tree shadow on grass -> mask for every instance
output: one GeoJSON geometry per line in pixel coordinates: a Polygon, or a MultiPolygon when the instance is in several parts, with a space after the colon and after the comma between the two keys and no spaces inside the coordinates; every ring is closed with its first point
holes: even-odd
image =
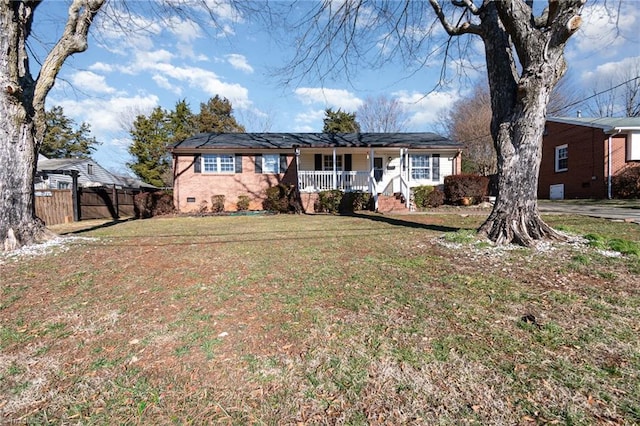
{"type": "Polygon", "coordinates": [[[96,225],[71,231],[63,232],[58,235],[74,235],[81,234],[89,232],[100,229],[107,228],[118,225],[122,223],[128,222],[136,219],[134,218],[127,218],[123,219],[117,219],[96,225]]]}
{"type": "Polygon", "coordinates": [[[470,229],[468,228],[453,227],[434,224],[429,224],[400,219],[396,217],[391,217],[378,214],[355,213],[351,213],[346,216],[370,220],[372,221],[386,223],[391,225],[409,228],[426,230],[438,232],[456,232],[463,229],[470,229]]]}

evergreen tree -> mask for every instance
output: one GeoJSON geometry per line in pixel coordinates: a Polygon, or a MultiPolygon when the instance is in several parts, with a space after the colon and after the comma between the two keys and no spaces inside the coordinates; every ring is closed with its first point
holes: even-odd
{"type": "Polygon", "coordinates": [[[95,138],[90,136],[90,125],[84,122],[76,129],[76,123],[65,115],[62,106],[55,106],[49,111],[45,113],[46,128],[41,146],[39,152],[48,158],[89,158],[96,147],[99,144],[95,138]]]}
{"type": "Polygon", "coordinates": [[[323,133],[356,133],[360,132],[360,126],[356,120],[356,114],[344,112],[339,109],[335,112],[330,108],[325,110],[325,117],[323,120],[324,124],[323,133]]]}
{"type": "Polygon", "coordinates": [[[195,128],[198,133],[206,133],[210,132],[221,133],[240,133],[245,132],[245,128],[237,122],[233,114],[233,109],[229,100],[225,98],[221,98],[217,95],[207,102],[200,104],[200,112],[195,118],[195,128]]]}
{"type": "Polygon", "coordinates": [[[183,140],[197,133],[195,122],[195,116],[191,110],[189,105],[184,99],[178,102],[177,102],[173,111],[169,112],[168,117],[168,121],[167,123],[170,136],[169,142],[172,144],[183,140]]]}
{"type": "Polygon", "coordinates": [[[130,169],[141,179],[145,182],[160,187],[171,185],[171,160],[167,149],[172,136],[169,128],[171,114],[157,106],[149,116],[139,115],[134,122],[130,132],[133,142],[129,149],[129,153],[134,157],[135,161],[127,164],[130,169]]]}

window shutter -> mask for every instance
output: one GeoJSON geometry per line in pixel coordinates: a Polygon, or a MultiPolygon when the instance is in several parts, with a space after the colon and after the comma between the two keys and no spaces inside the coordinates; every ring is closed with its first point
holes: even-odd
{"type": "Polygon", "coordinates": [[[432,159],[432,180],[439,180],[440,178],[440,154],[433,154],[432,159]]]}
{"type": "Polygon", "coordinates": [[[287,160],[287,155],[285,154],[281,154],[280,157],[280,165],[279,163],[280,169],[280,173],[286,173],[288,167],[287,160]]]}
{"type": "Polygon", "coordinates": [[[262,173],[262,154],[256,154],[255,157],[255,173],[262,173]]]}
{"type": "Polygon", "coordinates": [[[242,158],[241,154],[235,154],[235,173],[243,173],[242,158]]]}
{"type": "Polygon", "coordinates": [[[322,155],[320,154],[315,154],[314,159],[314,170],[317,171],[321,171],[322,169],[322,155]]]}
{"type": "Polygon", "coordinates": [[[344,159],[345,163],[344,168],[345,166],[345,171],[352,171],[352,154],[345,154],[344,159]]]}
{"type": "Polygon", "coordinates": [[[194,173],[201,173],[201,155],[198,154],[194,156],[194,173]]]}

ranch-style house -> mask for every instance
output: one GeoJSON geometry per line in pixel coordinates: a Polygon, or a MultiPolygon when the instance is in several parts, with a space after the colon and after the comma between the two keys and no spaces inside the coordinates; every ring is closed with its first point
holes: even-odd
{"type": "Polygon", "coordinates": [[[171,146],[170,151],[173,158],[175,207],[182,212],[196,211],[207,207],[215,195],[224,195],[225,211],[235,211],[239,196],[248,196],[250,200],[249,210],[261,210],[267,188],[281,183],[298,186],[305,212],[313,212],[318,193],[325,190],[360,191],[372,194],[377,211],[409,210],[412,188],[421,185],[442,186],[445,176],[461,173],[461,144],[432,133],[346,133],[338,134],[316,133],[208,133],[193,136],[171,146]]]}

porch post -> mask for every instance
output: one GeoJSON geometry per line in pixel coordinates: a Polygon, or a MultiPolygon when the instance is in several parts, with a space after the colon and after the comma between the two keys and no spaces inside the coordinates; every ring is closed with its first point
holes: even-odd
{"type": "Polygon", "coordinates": [[[333,188],[334,190],[337,189],[337,172],[336,157],[337,159],[336,153],[336,149],[334,146],[333,151],[333,188]]]}
{"type": "Polygon", "coordinates": [[[374,201],[374,211],[378,211],[378,203],[377,186],[375,181],[374,168],[374,149],[373,146],[370,150],[369,159],[370,159],[369,178],[368,177],[369,183],[369,190],[373,197],[374,201]]]}

